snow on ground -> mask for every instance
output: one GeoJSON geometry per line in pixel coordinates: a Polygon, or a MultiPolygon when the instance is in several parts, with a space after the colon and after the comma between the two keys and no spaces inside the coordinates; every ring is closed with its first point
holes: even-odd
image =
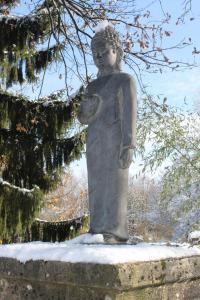
{"type": "Polygon", "coordinates": [[[200,238],[200,231],[196,230],[196,231],[191,232],[188,237],[189,240],[193,239],[197,239],[200,238]]]}
{"type": "Polygon", "coordinates": [[[27,243],[3,245],[0,246],[0,257],[14,258],[24,263],[30,260],[60,261],[75,263],[80,262],[88,263],[111,264],[145,261],[152,261],[169,258],[175,258],[196,255],[200,255],[200,249],[196,247],[191,247],[187,244],[177,245],[173,244],[169,246],[166,244],[157,243],[153,244],[145,243],[140,243],[136,245],[132,245],[128,244],[124,245],[111,245],[103,244],[103,236],[99,234],[98,235],[84,234],[72,240],[60,243],[35,242],[27,243]]]}

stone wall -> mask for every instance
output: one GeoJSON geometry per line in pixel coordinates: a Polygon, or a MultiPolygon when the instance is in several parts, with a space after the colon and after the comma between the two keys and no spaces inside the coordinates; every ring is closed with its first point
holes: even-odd
{"type": "Polygon", "coordinates": [[[192,256],[183,258],[144,262],[109,265],[86,263],[72,263],[52,261],[29,261],[24,264],[14,259],[6,258],[0,258],[0,300],[84,300],[175,300],[200,300],[200,256],[192,256]]]}

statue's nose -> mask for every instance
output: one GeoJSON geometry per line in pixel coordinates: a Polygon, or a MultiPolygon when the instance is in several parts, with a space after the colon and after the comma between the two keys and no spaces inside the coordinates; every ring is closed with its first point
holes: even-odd
{"type": "Polygon", "coordinates": [[[102,54],[100,53],[98,53],[97,56],[98,59],[102,58],[102,54]]]}

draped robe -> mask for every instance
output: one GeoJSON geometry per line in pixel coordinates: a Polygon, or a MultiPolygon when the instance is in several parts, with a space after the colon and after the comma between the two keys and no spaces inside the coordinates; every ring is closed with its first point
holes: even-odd
{"type": "Polygon", "coordinates": [[[132,77],[125,73],[114,73],[109,75],[97,78],[88,85],[87,90],[87,95],[97,95],[100,100],[99,107],[96,112],[92,117],[87,115],[87,105],[90,105],[90,97],[85,101],[82,102],[78,116],[80,122],[84,124],[88,124],[87,132],[86,153],[87,160],[88,182],[90,220],[90,233],[107,233],[112,234],[120,239],[124,240],[128,240],[127,219],[127,202],[128,178],[129,168],[120,168],[119,161],[120,151],[124,148],[135,148],[136,130],[136,90],[134,81],[132,77]]]}

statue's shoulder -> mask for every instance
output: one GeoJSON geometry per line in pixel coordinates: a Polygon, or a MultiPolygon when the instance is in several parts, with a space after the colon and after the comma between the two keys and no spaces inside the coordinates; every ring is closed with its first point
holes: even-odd
{"type": "Polygon", "coordinates": [[[135,81],[133,77],[129,74],[124,72],[121,72],[117,73],[111,74],[108,76],[97,78],[91,81],[87,86],[88,90],[92,90],[97,87],[103,87],[108,83],[115,86],[116,85],[120,87],[120,86],[130,84],[128,85],[132,84],[135,85],[135,81]]]}
{"type": "Polygon", "coordinates": [[[127,81],[131,81],[135,82],[134,78],[132,78],[134,77],[129,74],[124,72],[120,72],[118,75],[120,80],[127,82],[127,81]]]}
{"type": "Polygon", "coordinates": [[[125,87],[134,86],[135,89],[136,87],[136,83],[134,77],[127,73],[122,72],[118,74],[118,79],[119,85],[123,87],[123,86],[125,87]]]}

